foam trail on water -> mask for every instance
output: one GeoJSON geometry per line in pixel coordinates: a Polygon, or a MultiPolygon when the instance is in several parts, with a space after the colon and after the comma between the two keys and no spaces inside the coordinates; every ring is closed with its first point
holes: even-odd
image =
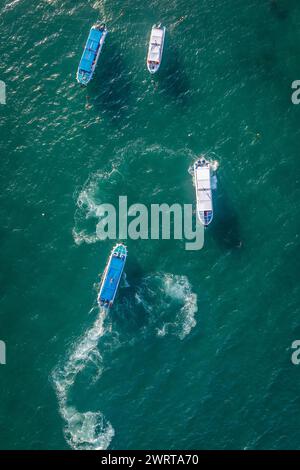
{"type": "Polygon", "coordinates": [[[10,10],[14,9],[14,7],[18,5],[21,1],[22,0],[14,0],[8,3],[4,6],[3,13],[4,13],[10,10]]]}
{"type": "Polygon", "coordinates": [[[187,336],[196,325],[196,314],[198,310],[197,301],[197,295],[193,292],[188,278],[183,275],[176,275],[169,273],[158,273],[158,274],[147,276],[138,290],[135,295],[135,301],[137,305],[142,305],[155,325],[156,335],[162,337],[171,334],[178,336],[182,340],[187,336]],[[159,302],[156,308],[153,307],[154,302],[159,302]]]}
{"type": "Polygon", "coordinates": [[[123,283],[125,288],[129,288],[130,286],[129,282],[127,280],[127,276],[125,272],[124,272],[122,277],[123,283]]]}
{"type": "Polygon", "coordinates": [[[74,218],[74,227],[72,231],[74,241],[78,245],[83,243],[92,244],[100,240],[97,233],[97,225],[103,216],[103,211],[102,204],[112,200],[112,194],[115,189],[115,184],[121,176],[115,164],[110,171],[99,171],[89,177],[83,188],[79,193],[76,200],[76,206],[77,206],[74,218]]]}
{"type": "Polygon", "coordinates": [[[78,232],[75,228],[72,231],[73,238],[76,245],[80,245],[83,243],[89,244],[93,244],[100,240],[99,239],[96,234],[89,235],[84,231],[83,230],[78,232]]]}
{"type": "Polygon", "coordinates": [[[82,450],[100,450],[107,449],[114,435],[114,430],[112,426],[105,418],[101,412],[80,412],[70,405],[69,400],[70,390],[80,372],[85,368],[88,363],[92,362],[98,366],[98,378],[101,373],[101,357],[97,348],[100,339],[105,332],[104,323],[106,316],[106,312],[101,309],[98,316],[92,327],[87,330],[72,350],[66,362],[62,368],[57,368],[53,373],[53,380],[59,404],[59,410],[61,415],[65,422],[64,434],[68,443],[73,449],[82,450]]]}
{"type": "MultiPolygon", "coordinates": [[[[180,329],[178,335],[180,339],[184,339],[196,325],[195,315],[198,311],[197,302],[197,295],[192,292],[189,282],[188,278],[186,276],[182,276],[167,274],[165,274],[163,278],[164,286],[166,294],[172,298],[179,301],[183,304],[176,316],[175,324],[180,325],[180,329]]],[[[166,334],[167,327],[162,329],[164,329],[166,334]]]]}

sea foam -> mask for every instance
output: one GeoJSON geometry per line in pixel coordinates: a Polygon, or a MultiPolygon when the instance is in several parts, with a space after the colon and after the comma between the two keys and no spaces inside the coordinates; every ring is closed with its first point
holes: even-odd
{"type": "Polygon", "coordinates": [[[97,347],[101,338],[105,332],[104,323],[106,316],[105,310],[100,310],[99,314],[92,327],[87,330],[79,341],[75,344],[68,357],[64,365],[60,368],[55,369],[52,375],[54,385],[59,404],[59,410],[61,415],[65,422],[64,434],[68,443],[73,449],[82,450],[98,450],[107,449],[114,435],[114,430],[112,426],[105,418],[101,412],[79,412],[70,403],[70,391],[79,373],[91,362],[97,366],[98,372],[98,378],[102,371],[102,359],[97,347]]]}
{"type": "Polygon", "coordinates": [[[182,340],[187,336],[196,325],[196,314],[198,310],[197,303],[197,295],[192,292],[191,286],[187,277],[183,275],[176,275],[168,273],[158,273],[158,274],[147,276],[142,283],[141,287],[137,291],[135,298],[137,304],[142,304],[144,308],[151,318],[157,335],[162,337],[171,334],[175,335],[182,340]],[[155,310],[152,306],[155,305],[155,310]]]}

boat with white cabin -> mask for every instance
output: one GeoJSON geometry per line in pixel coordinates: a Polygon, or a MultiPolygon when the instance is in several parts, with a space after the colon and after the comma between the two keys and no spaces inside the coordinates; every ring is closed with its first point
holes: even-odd
{"type": "Polygon", "coordinates": [[[200,156],[196,161],[193,166],[194,174],[194,181],[196,192],[197,215],[200,222],[206,227],[212,222],[213,218],[213,205],[212,190],[216,188],[216,177],[215,173],[217,168],[217,162],[211,162],[204,157],[205,156],[200,156]]]}
{"type": "Polygon", "coordinates": [[[157,25],[153,25],[150,38],[147,59],[147,66],[148,70],[151,74],[155,74],[159,69],[161,64],[163,52],[165,37],[166,28],[159,24],[157,25]]]}

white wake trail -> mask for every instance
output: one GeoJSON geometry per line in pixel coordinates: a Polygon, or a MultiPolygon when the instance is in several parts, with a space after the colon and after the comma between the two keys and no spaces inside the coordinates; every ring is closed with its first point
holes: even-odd
{"type": "Polygon", "coordinates": [[[92,327],[85,332],[83,336],[74,347],[62,368],[57,368],[53,373],[53,380],[59,404],[59,410],[61,415],[65,422],[64,434],[68,443],[73,449],[82,450],[100,450],[107,449],[114,435],[114,430],[111,424],[106,420],[101,412],[93,412],[89,411],[81,413],[74,408],[69,402],[70,390],[74,383],[78,374],[85,368],[88,363],[92,362],[98,365],[99,369],[99,376],[101,373],[101,357],[97,347],[100,339],[105,332],[104,323],[106,316],[106,312],[101,309],[98,316],[92,327]]]}

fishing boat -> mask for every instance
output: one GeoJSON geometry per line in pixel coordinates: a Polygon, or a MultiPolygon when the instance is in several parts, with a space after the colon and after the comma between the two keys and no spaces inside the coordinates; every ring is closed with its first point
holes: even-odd
{"type": "Polygon", "coordinates": [[[216,188],[216,177],[215,173],[217,168],[217,162],[211,162],[206,160],[204,156],[200,156],[194,164],[194,182],[196,191],[197,213],[198,218],[201,223],[206,227],[212,222],[213,218],[213,207],[212,190],[216,188]]]}
{"type": "Polygon", "coordinates": [[[127,250],[126,246],[120,243],[116,245],[113,249],[111,253],[107,264],[104,272],[102,278],[100,289],[98,296],[98,304],[102,307],[108,309],[112,307],[118,288],[122,275],[126,261],[127,255],[127,250]]]}
{"type": "Polygon", "coordinates": [[[148,52],[147,59],[147,67],[150,73],[153,74],[159,70],[161,63],[164,45],[165,36],[166,28],[161,26],[161,24],[157,25],[153,25],[151,33],[148,52]]]}
{"type": "Polygon", "coordinates": [[[98,60],[108,31],[105,24],[97,23],[91,27],[89,35],[86,43],[84,49],[78,68],[76,77],[78,82],[83,85],[87,85],[93,77],[98,60]]]}

